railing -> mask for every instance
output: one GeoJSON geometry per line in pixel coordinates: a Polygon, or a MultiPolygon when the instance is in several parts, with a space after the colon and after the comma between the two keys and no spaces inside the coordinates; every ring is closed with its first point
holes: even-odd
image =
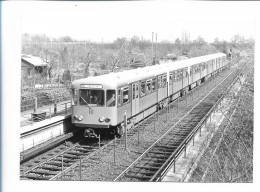
{"type": "Polygon", "coordinates": [[[46,119],[50,119],[55,116],[60,115],[69,115],[71,112],[71,101],[66,101],[55,104],[54,104],[44,107],[37,108],[36,104],[34,107],[34,110],[31,110],[27,112],[22,113],[21,115],[21,119],[20,123],[21,127],[28,125],[32,125],[36,122],[38,122],[46,119]]]}
{"type": "Polygon", "coordinates": [[[58,137],[64,134],[61,131],[60,129],[60,132],[55,134],[52,133],[54,132],[51,132],[49,137],[43,138],[40,140],[35,141],[34,138],[31,140],[31,144],[26,145],[26,147],[23,143],[22,146],[21,145],[20,150],[21,158],[23,159],[24,154],[26,150],[31,149],[33,149],[35,147],[39,146],[39,145],[44,143],[45,142],[50,141],[50,140],[58,137]]]}

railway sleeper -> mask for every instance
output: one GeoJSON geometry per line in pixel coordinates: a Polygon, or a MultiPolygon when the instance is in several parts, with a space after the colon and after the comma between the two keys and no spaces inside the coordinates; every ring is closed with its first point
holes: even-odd
{"type": "Polygon", "coordinates": [[[161,148],[166,149],[164,148],[169,149],[170,149],[174,151],[175,149],[176,151],[176,148],[180,145],[156,145],[155,148],[161,148]]]}
{"type": "Polygon", "coordinates": [[[140,176],[132,174],[126,174],[125,177],[132,178],[133,179],[144,180],[145,179],[146,180],[151,179],[151,176],[142,175],[140,176]]]}
{"type": "MultiPolygon", "coordinates": [[[[62,166],[62,162],[58,162],[56,161],[54,162],[48,162],[49,165],[58,166],[62,166]]],[[[63,161],[63,166],[69,166],[72,165],[68,163],[64,163],[63,161]]]]}
{"type": "Polygon", "coordinates": [[[167,157],[168,155],[169,157],[169,154],[161,153],[149,152],[147,154],[149,158],[149,156],[154,157],[160,159],[166,159],[167,157]]]}
{"type": "MultiPolygon", "coordinates": [[[[98,147],[90,146],[80,146],[80,148],[91,150],[92,149],[96,149],[98,147]]],[[[99,143],[102,144],[104,143],[99,143]]]]}
{"type": "Polygon", "coordinates": [[[79,159],[80,157],[75,155],[65,154],[64,153],[63,157],[71,159],[79,159]]]}
{"type": "Polygon", "coordinates": [[[63,162],[69,163],[73,163],[77,161],[78,160],[76,160],[65,158],[62,159],[61,157],[57,157],[56,159],[55,157],[55,160],[62,161],[63,159],[63,162]]]}
{"type": "Polygon", "coordinates": [[[149,153],[159,154],[163,154],[170,155],[173,153],[168,151],[163,151],[151,150],[153,151],[149,151],[149,153]]]}
{"type": "Polygon", "coordinates": [[[60,167],[54,167],[46,166],[42,166],[39,168],[43,169],[55,171],[60,171],[63,169],[60,167]]]}
{"type": "Polygon", "coordinates": [[[151,161],[154,162],[159,162],[164,163],[166,159],[167,158],[161,159],[155,157],[152,157],[148,158],[143,158],[143,160],[148,161],[147,163],[149,163],[149,160],[151,163],[151,161]]]}
{"type": "Polygon", "coordinates": [[[75,150],[85,154],[89,153],[93,151],[92,149],[75,149],[75,150]]]}
{"type": "Polygon", "coordinates": [[[153,175],[154,173],[154,171],[148,170],[147,171],[141,170],[134,170],[132,169],[127,172],[129,173],[134,173],[138,174],[147,175],[148,176],[149,175],[153,175]]]}
{"type": "Polygon", "coordinates": [[[156,167],[157,166],[151,166],[147,165],[149,166],[146,165],[144,166],[136,166],[134,167],[140,169],[153,170],[157,170],[161,167],[160,166],[156,167]]]}
{"type": "Polygon", "coordinates": [[[25,177],[30,179],[39,180],[50,180],[51,178],[52,177],[47,177],[32,175],[26,175],[25,177]]]}
{"type": "Polygon", "coordinates": [[[71,152],[67,152],[67,154],[76,155],[76,156],[85,155],[87,153],[77,152],[69,151],[71,152]]]}
{"type": "Polygon", "coordinates": [[[29,172],[32,173],[41,174],[48,175],[57,175],[57,172],[52,171],[40,170],[33,170],[29,172]]]}

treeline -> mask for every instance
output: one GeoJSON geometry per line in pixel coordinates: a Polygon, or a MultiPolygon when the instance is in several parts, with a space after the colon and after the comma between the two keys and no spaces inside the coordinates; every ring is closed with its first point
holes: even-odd
{"type": "Polygon", "coordinates": [[[219,52],[227,53],[230,48],[235,52],[240,53],[244,48],[254,46],[254,39],[246,39],[239,35],[235,35],[229,42],[224,40],[215,39],[213,43],[206,42],[205,39],[200,36],[194,40],[190,40],[189,36],[182,37],[182,39],[178,38],[173,42],[165,40],[160,42],[153,41],[134,36],[129,39],[123,38],[118,38],[113,42],[109,43],[105,42],[98,42],[82,41],[76,40],[68,36],[57,38],[51,38],[44,35],[38,35],[22,34],[22,53],[41,57],[44,61],[48,62],[49,66],[46,72],[49,79],[50,79],[61,70],[61,69],[67,73],[74,73],[76,76],[80,74],[85,77],[89,76],[90,70],[95,70],[96,72],[104,70],[109,71],[114,71],[122,69],[127,69],[132,62],[142,62],[146,65],[155,64],[162,58],[169,54],[175,54],[176,56],[185,55],[188,57],[194,57],[219,52]]]}

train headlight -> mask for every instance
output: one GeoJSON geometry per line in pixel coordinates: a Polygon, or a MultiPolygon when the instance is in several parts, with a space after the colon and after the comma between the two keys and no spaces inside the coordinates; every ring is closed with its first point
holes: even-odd
{"type": "Polygon", "coordinates": [[[78,118],[79,121],[82,121],[83,120],[83,116],[81,114],[78,118]]]}
{"type": "Polygon", "coordinates": [[[104,117],[100,117],[99,120],[99,122],[104,122],[105,118],[104,117]]]}
{"type": "Polygon", "coordinates": [[[110,118],[109,117],[105,119],[105,121],[106,123],[110,122],[110,118]]]}
{"type": "Polygon", "coordinates": [[[83,116],[81,115],[79,116],[75,115],[73,116],[75,120],[82,121],[83,120],[83,116]]]}

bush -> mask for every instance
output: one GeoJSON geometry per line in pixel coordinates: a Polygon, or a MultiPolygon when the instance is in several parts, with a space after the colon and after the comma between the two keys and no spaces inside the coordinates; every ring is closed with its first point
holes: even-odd
{"type": "Polygon", "coordinates": [[[37,99],[37,103],[38,107],[41,107],[53,104],[56,102],[58,103],[59,102],[65,101],[70,99],[70,93],[68,89],[64,88],[53,88],[55,89],[45,90],[39,90],[34,92],[30,92],[24,93],[21,97],[21,112],[23,111],[30,110],[34,108],[34,97],[38,98],[37,99]]]}

